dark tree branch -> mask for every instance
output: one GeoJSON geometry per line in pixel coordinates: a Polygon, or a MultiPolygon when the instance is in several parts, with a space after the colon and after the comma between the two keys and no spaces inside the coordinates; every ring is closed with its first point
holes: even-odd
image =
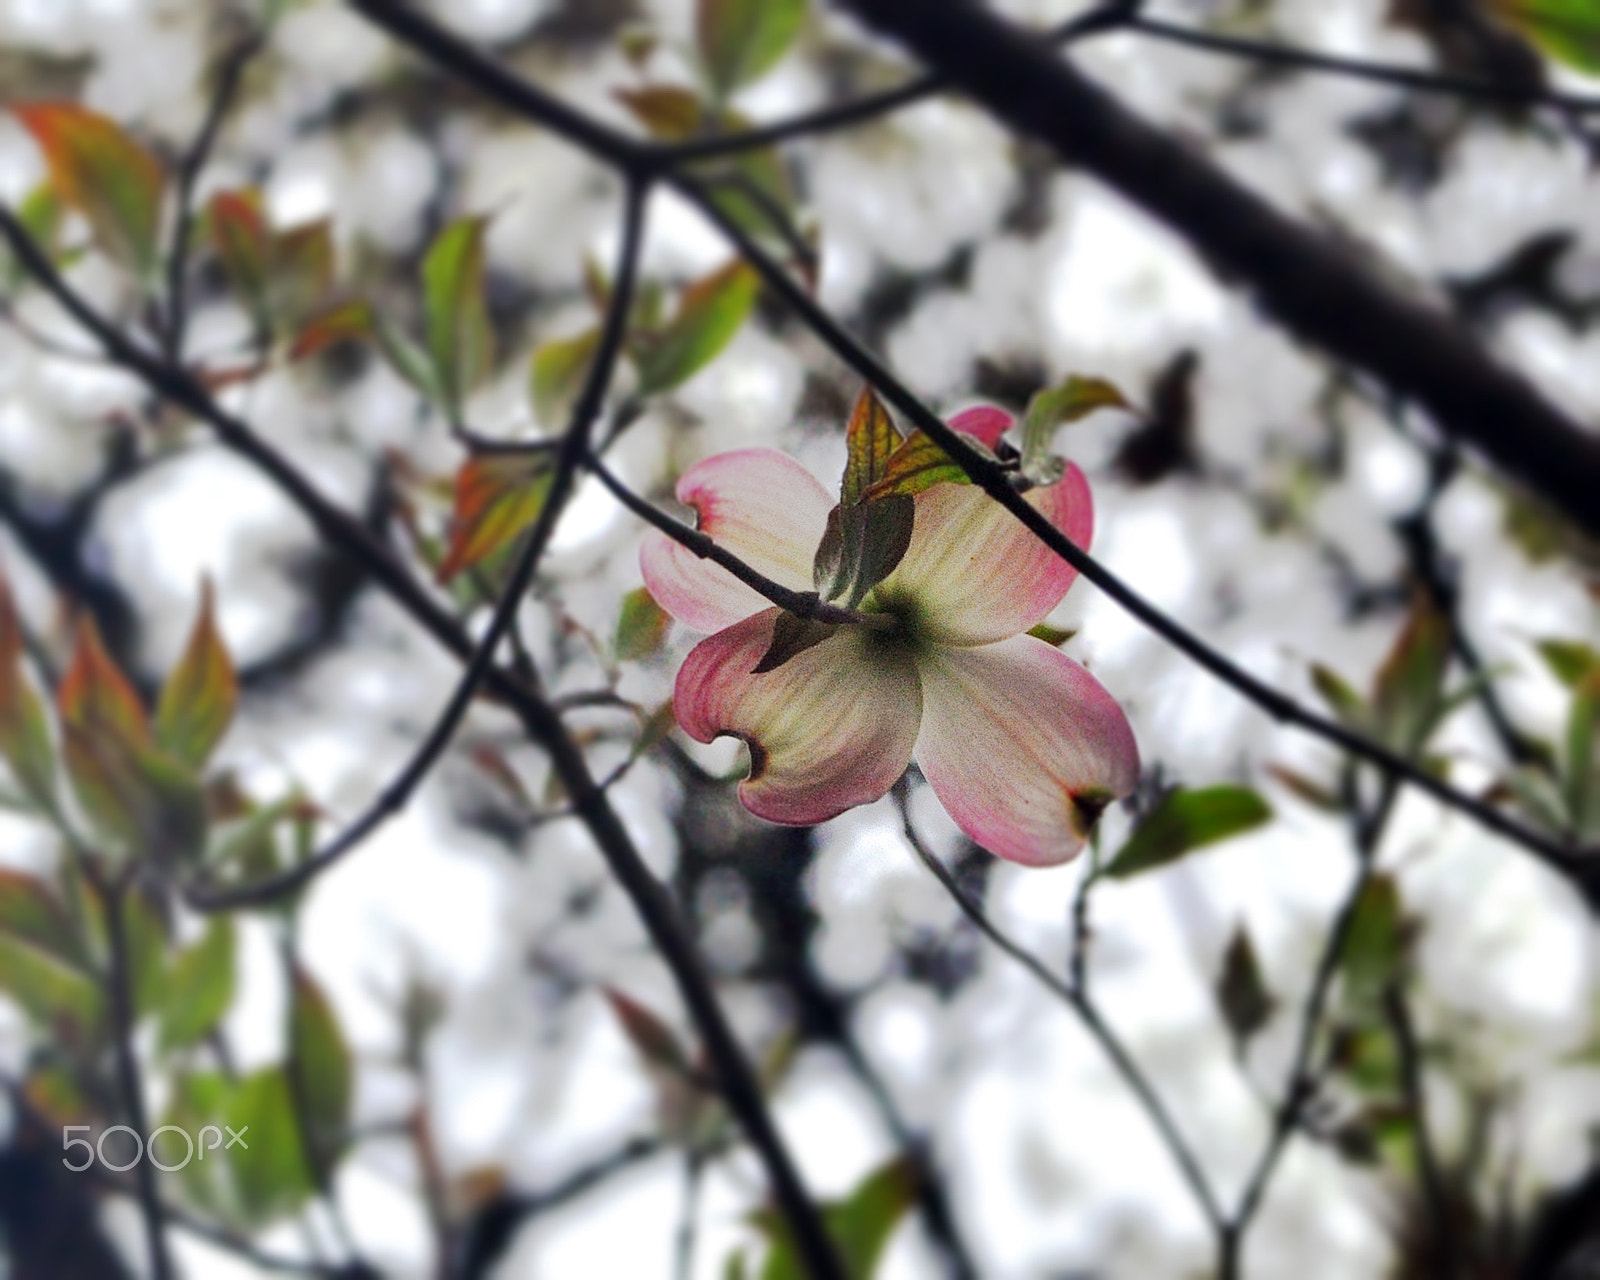
{"type": "Polygon", "coordinates": [[[570,426],[558,449],[548,494],[535,524],[529,532],[489,624],[434,725],[403,768],[360,817],[323,848],[283,874],[243,886],[189,895],[192,906],[211,911],[269,902],[304,885],[358,845],[403,808],[448,747],[484,681],[569,497],[579,466],[588,453],[589,441],[624,340],[642,240],[645,193],[638,183],[629,184],[616,280],[596,353],[576,403],[570,426]]]}
{"type": "MultiPolygon", "coordinates": [[[[490,665],[484,676],[485,689],[512,708],[528,735],[550,755],[553,769],[567,790],[575,814],[583,821],[669,968],[711,1061],[723,1098],[760,1156],[801,1258],[815,1280],[844,1280],[845,1273],[819,1215],[771,1118],[761,1087],[718,1003],[709,975],[683,928],[669,895],[649,870],[563,721],[538,691],[509,671],[490,665]]],[[[10,211],[0,205],[0,231],[29,275],[46,288],[120,366],[139,377],[151,391],[209,425],[221,443],[256,467],[297,506],[327,543],[359,561],[377,584],[443,647],[463,661],[470,661],[476,647],[456,620],[362,524],[328,500],[287,457],[214,401],[206,389],[187,371],[134,343],[69,287],[10,211]]]]}
{"type": "Polygon", "coordinates": [[[1439,1280],[1456,1280],[1458,1275],[1457,1234],[1453,1226],[1450,1197],[1439,1163],[1428,1117],[1422,1067],[1422,1053],[1404,991],[1398,979],[1386,986],[1382,999],[1383,1013],[1395,1046],[1403,1096],[1411,1123],[1412,1145],[1424,1203],[1432,1223],[1432,1234],[1439,1267],[1439,1280]]]}
{"type": "Polygon", "coordinates": [[[1555,408],[1524,376],[1496,362],[1440,307],[1401,292],[1331,240],[1281,213],[1182,142],[1143,121],[1058,56],[1046,42],[964,0],[845,0],[845,6],[879,31],[902,42],[931,68],[1018,132],[1048,143],[1064,162],[1093,174],[1185,238],[1222,277],[1241,284],[1296,337],[1368,373],[1403,398],[1421,405],[1447,434],[1481,451],[1592,534],[1600,534],[1600,437],[1555,408]]]}

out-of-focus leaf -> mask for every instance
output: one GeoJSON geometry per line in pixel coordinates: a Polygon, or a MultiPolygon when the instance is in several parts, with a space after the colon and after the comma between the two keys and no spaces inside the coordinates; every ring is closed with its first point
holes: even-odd
{"type": "Polygon", "coordinates": [[[94,1113],[94,1109],[77,1078],[66,1066],[40,1066],[28,1074],[23,1086],[23,1093],[29,1108],[63,1126],[87,1122],[94,1113]]]}
{"type": "Polygon", "coordinates": [[[1215,990],[1219,1008],[1235,1044],[1242,1048],[1267,1024],[1275,1008],[1275,1001],[1266,985],[1254,945],[1247,929],[1241,924],[1235,930],[1225,951],[1215,990]]]}
{"type": "Polygon", "coordinates": [[[1327,812],[1340,812],[1343,807],[1337,794],[1330,788],[1298,771],[1276,764],[1267,764],[1264,770],[1301,800],[1327,812]]]}
{"type": "Polygon", "coordinates": [[[353,1086],[351,1054],[342,1031],[326,996],[311,976],[296,965],[293,976],[289,1070],[304,1124],[310,1164],[318,1185],[325,1185],[347,1141],[353,1086]]]}
{"type": "Polygon", "coordinates": [[[1574,688],[1590,673],[1600,669],[1600,651],[1583,642],[1557,639],[1547,639],[1537,643],[1538,651],[1554,677],[1570,688],[1574,688]]]}
{"type": "Polygon", "coordinates": [[[273,1066],[245,1075],[223,1104],[223,1120],[236,1131],[243,1130],[248,1150],[235,1149],[208,1154],[206,1159],[226,1164],[227,1174],[237,1193],[240,1209],[247,1220],[259,1226],[297,1211],[318,1189],[300,1141],[291,1085],[284,1066],[273,1066]]]}
{"type": "Polygon", "coordinates": [[[1566,771],[1565,798],[1571,829],[1582,843],[1600,835],[1600,669],[1589,673],[1576,687],[1568,717],[1566,737],[1566,771]]]}
{"type": "Polygon", "coordinates": [[[670,390],[680,385],[715,358],[739,330],[752,309],[759,290],[759,277],[744,263],[735,261],[691,285],[684,293],[672,318],[658,332],[634,335],[629,346],[639,377],[640,391],[647,394],[670,390]]]}
{"type": "Polygon", "coordinates": [[[1022,473],[1036,484],[1046,485],[1058,482],[1064,472],[1064,462],[1050,452],[1056,430],[1065,424],[1077,421],[1102,408],[1129,408],[1128,403],[1118,388],[1106,380],[1072,375],[1059,384],[1041,390],[1032,397],[1025,412],[1021,429],[1022,473]]]}
{"type": "Polygon", "coordinates": [[[1269,822],[1273,815],[1267,803],[1252,789],[1232,784],[1198,789],[1179,789],[1168,794],[1152,809],[1107,866],[1104,874],[1113,878],[1126,878],[1170,863],[1195,850],[1235,837],[1269,822]]]}
{"type": "Polygon", "coordinates": [[[509,547],[538,517],[548,492],[551,477],[549,457],[541,453],[524,454],[485,454],[468,459],[457,473],[449,551],[437,574],[442,583],[509,547]]]}
{"type": "Polygon", "coordinates": [[[0,932],[46,952],[69,964],[82,965],[85,960],[81,944],[63,906],[54,892],[44,881],[15,870],[0,869],[0,932]]]}
{"type": "Polygon", "coordinates": [[[11,934],[0,932],[0,991],[12,998],[30,1018],[47,1030],[68,1031],[79,1044],[87,1042],[101,1024],[103,1004],[99,983],[83,970],[11,934]]]}
{"type": "Polygon", "coordinates": [[[217,192],[208,205],[207,226],[213,245],[234,289],[263,332],[270,331],[271,319],[268,301],[268,288],[272,267],[272,236],[263,213],[259,191],[247,190],[217,192]]]}
{"type": "Polygon", "coordinates": [[[1347,998],[1358,1004],[1375,1004],[1382,996],[1384,990],[1399,974],[1406,947],[1406,932],[1398,886],[1391,876],[1379,873],[1367,881],[1359,896],[1340,957],[1340,968],[1347,998]]]}
{"type": "Polygon", "coordinates": [[[160,695],[155,722],[156,741],[179,762],[196,769],[203,765],[231,721],[237,702],[238,690],[236,673],[230,656],[215,623],[213,587],[208,577],[202,582],[201,607],[182,657],[169,675],[160,695]]]}
{"type": "Polygon", "coordinates": [[[641,88],[618,90],[614,95],[655,138],[662,141],[681,141],[702,133],[711,116],[705,103],[692,91],[684,87],[671,85],[647,85],[641,88]]]}
{"type": "Polygon", "coordinates": [[[665,638],[670,622],[670,617],[655,600],[647,588],[641,586],[624,595],[613,644],[616,655],[621,660],[640,660],[658,652],[665,638]]]}
{"type": "Polygon", "coordinates": [[[454,421],[459,421],[464,400],[489,372],[493,363],[493,337],[484,294],[484,218],[476,217],[457,220],[445,226],[431,245],[422,265],[427,342],[445,412],[454,421]]]}
{"type": "Polygon", "coordinates": [[[161,995],[160,1046],[163,1052],[191,1047],[208,1034],[222,1018],[232,1000],[235,981],[235,937],[232,919],[224,915],[211,916],[204,934],[193,944],[179,951],[172,960],[161,995]]]}
{"type": "Polygon", "coordinates": [[[58,709],[66,725],[105,734],[129,745],[141,745],[150,741],[150,731],[145,709],[129,681],[104,648],[97,626],[87,614],[78,620],[73,656],[58,690],[58,709]]]}
{"type": "Polygon", "coordinates": [[[380,350],[393,368],[427,398],[436,401],[442,398],[437,371],[429,354],[381,312],[374,311],[372,315],[373,329],[380,350]]]}
{"type": "Polygon", "coordinates": [[[899,446],[901,438],[887,410],[871,387],[866,385],[859,395],[846,428],[847,459],[841,483],[841,504],[853,506],[862,502],[870,488],[886,477],[889,460],[899,446]]]}
{"type": "Polygon", "coordinates": [[[624,1033],[647,1067],[666,1071],[679,1076],[687,1076],[692,1074],[686,1057],[673,1030],[650,1009],[617,990],[607,987],[602,990],[624,1033]]]}
{"type": "Polygon", "coordinates": [[[85,217],[99,247],[144,280],[152,275],[156,264],[163,181],[161,164],[111,119],[74,103],[39,103],[12,108],[43,151],[51,181],[61,198],[85,217]]]}
{"type": "MultiPolygon", "coordinates": [[[[135,886],[119,896],[129,986],[135,1019],[141,1019],[159,1009],[166,982],[168,929],[159,904],[145,891],[135,886]]],[[[96,910],[103,910],[95,899],[96,910]]]]}
{"type": "Polygon", "coordinates": [[[871,500],[895,494],[913,496],[939,483],[970,484],[971,480],[963,469],[949,457],[946,451],[924,432],[919,429],[913,431],[893,452],[887,462],[883,476],[868,489],[865,496],[871,500]]]}
{"type": "MultiPolygon", "coordinates": [[[[846,1199],[822,1206],[824,1222],[837,1247],[847,1276],[852,1280],[870,1280],[894,1230],[915,1201],[918,1183],[917,1166],[908,1158],[899,1156],[871,1172],[854,1188],[846,1199]]],[[[786,1224],[774,1210],[762,1209],[751,1217],[772,1244],[761,1274],[761,1280],[805,1280],[806,1273],[795,1254],[786,1224]]]]}
{"type": "MultiPolygon", "coordinates": [[[[725,217],[745,231],[787,250],[793,250],[792,240],[797,237],[808,242],[813,252],[812,233],[797,221],[797,197],[786,161],[775,147],[752,148],[734,156],[693,165],[692,172],[702,183],[710,200],[725,217]]],[[[750,121],[738,112],[728,111],[721,115],[718,132],[735,133],[750,127],[750,121]]]]}
{"type": "Polygon", "coordinates": [[[1443,699],[1443,684],[1450,660],[1451,632],[1448,618],[1419,598],[1376,677],[1372,700],[1372,711],[1378,733],[1384,742],[1396,751],[1411,756],[1421,750],[1439,722],[1443,699]]]}
{"type": "Polygon", "coordinates": [[[0,573],[0,749],[16,779],[35,803],[49,811],[55,804],[55,755],[42,699],[27,680],[22,667],[24,645],[20,623],[7,579],[0,573]]]}
{"type": "Polygon", "coordinates": [[[826,640],[837,630],[836,626],[781,611],[775,620],[772,640],[759,662],[752,670],[750,674],[763,674],[777,669],[799,654],[826,640]]]}
{"type": "MultiPolygon", "coordinates": [[[[50,260],[58,262],[61,257],[61,232],[67,207],[50,181],[46,179],[24,198],[16,210],[17,219],[33,241],[50,260]]],[[[9,252],[0,251],[0,283],[9,292],[18,289],[25,278],[25,271],[9,252]]]]}
{"type": "Polygon", "coordinates": [[[1348,727],[1364,731],[1370,726],[1372,714],[1365,701],[1353,687],[1334,671],[1318,662],[1311,665],[1312,684],[1315,690],[1340,721],[1348,727]]]}
{"type": "Polygon", "coordinates": [[[548,429],[565,427],[591,366],[600,336],[599,329],[591,328],[573,337],[549,341],[534,350],[530,367],[530,395],[537,419],[548,429]]]}
{"type": "Polygon", "coordinates": [[[1600,7],[1591,0],[1492,0],[1493,8],[1506,20],[1525,35],[1549,57],[1576,70],[1592,75],[1600,75],[1600,7]]]}
{"type": "Polygon", "coordinates": [[[283,332],[294,332],[327,301],[334,282],[334,251],[331,220],[321,219],[276,232],[271,239],[270,272],[266,284],[267,307],[275,326],[283,332]]]}
{"type": "Polygon", "coordinates": [[[784,55],[802,28],[806,14],[806,0],[698,0],[696,12],[696,33],[698,47],[708,86],[719,101],[766,73],[784,55]]]}
{"type": "Polygon", "coordinates": [[[822,597],[855,608],[872,588],[887,578],[907,552],[912,535],[915,515],[914,499],[901,493],[851,506],[837,505],[830,513],[813,564],[814,583],[822,597]]]}
{"type": "Polygon", "coordinates": [[[312,315],[300,328],[289,347],[288,355],[291,360],[303,359],[320,353],[344,341],[370,338],[374,335],[375,324],[370,304],[360,299],[341,303],[312,315]]]}

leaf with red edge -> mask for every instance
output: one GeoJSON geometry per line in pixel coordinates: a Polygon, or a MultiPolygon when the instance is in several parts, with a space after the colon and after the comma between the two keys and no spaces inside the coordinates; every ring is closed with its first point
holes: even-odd
{"type": "Polygon", "coordinates": [[[290,360],[299,360],[318,354],[344,341],[365,339],[372,336],[374,329],[373,313],[369,303],[357,300],[341,303],[317,313],[305,322],[291,343],[288,354],[290,360]]]}
{"type": "Polygon", "coordinates": [[[70,663],[59,687],[57,699],[58,709],[65,726],[109,736],[129,745],[144,745],[150,741],[150,728],[144,707],[128,679],[105,649],[97,627],[91,617],[82,614],[77,622],[75,647],[70,663]]]}
{"type": "Polygon", "coordinates": [[[4,755],[18,783],[34,801],[49,810],[55,803],[55,756],[42,698],[28,681],[21,666],[24,649],[21,627],[7,579],[0,573],[0,754],[4,755]]]}
{"type": "MultiPolygon", "coordinates": [[[[923,431],[917,428],[901,443],[887,461],[883,475],[869,487],[864,496],[871,501],[897,494],[913,496],[939,483],[971,484],[970,478],[942,447],[923,431]]],[[[973,447],[981,449],[981,445],[969,440],[973,447]]]]}
{"type": "Polygon", "coordinates": [[[211,240],[233,287],[262,330],[269,330],[271,322],[268,304],[268,286],[272,268],[273,239],[262,211],[260,193],[253,189],[217,192],[208,204],[208,229],[211,240]]]}
{"type": "Polygon", "coordinates": [[[155,730],[158,743],[177,760],[194,769],[201,767],[233,718],[239,691],[234,665],[215,623],[214,590],[208,577],[202,583],[201,606],[183,656],[171,672],[163,688],[157,708],[155,730]]]}
{"type": "Polygon", "coordinates": [[[854,506],[864,500],[869,489],[886,476],[888,461],[900,445],[901,438],[887,410],[870,386],[865,386],[859,395],[846,429],[847,460],[841,486],[841,503],[854,506]]]}
{"type": "Polygon", "coordinates": [[[43,103],[13,106],[13,110],[43,151],[52,183],[63,200],[84,216],[99,247],[142,278],[148,278],[155,268],[164,176],[159,162],[111,119],[74,103],[43,103]]]}
{"type": "Polygon", "coordinates": [[[324,304],[333,288],[335,262],[331,220],[321,219],[274,233],[271,241],[270,268],[266,291],[267,307],[275,327],[286,332],[294,332],[324,304]]]}
{"type": "Polygon", "coordinates": [[[449,418],[458,421],[466,396],[489,373],[493,363],[493,337],[484,294],[484,217],[455,220],[442,229],[427,253],[422,268],[428,351],[432,360],[439,392],[449,418]]]}
{"type": "Polygon", "coordinates": [[[745,264],[737,260],[686,288],[673,317],[657,332],[633,336],[629,347],[639,374],[640,390],[646,394],[670,390],[685,382],[720,353],[747,318],[759,293],[760,278],[745,264]]]}
{"type": "Polygon", "coordinates": [[[509,547],[537,519],[545,500],[551,479],[550,460],[545,453],[484,455],[470,459],[457,472],[450,547],[437,575],[440,582],[446,582],[462,570],[474,566],[509,547]]]}

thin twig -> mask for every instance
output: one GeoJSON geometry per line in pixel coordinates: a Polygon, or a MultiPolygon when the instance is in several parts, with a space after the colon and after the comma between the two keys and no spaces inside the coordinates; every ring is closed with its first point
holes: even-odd
{"type": "Polygon", "coordinates": [[[890,615],[868,613],[822,601],[817,592],[798,592],[771,580],[719,545],[710,537],[672,518],[635,494],[594,454],[588,460],[589,469],[622,505],[700,558],[709,560],[722,567],[777,606],[798,617],[832,625],[858,625],[877,630],[891,630],[897,624],[890,615]]]}
{"type": "Polygon", "coordinates": [[[1577,115],[1600,114],[1600,100],[1545,87],[1462,75],[1414,67],[1325,54],[1276,43],[1218,34],[1139,15],[1128,19],[1126,29],[1163,41],[1213,54],[1247,60],[1257,64],[1363,80],[1437,95],[1534,107],[1550,107],[1577,115]]]}
{"type": "Polygon", "coordinates": [[[1085,987],[1064,982],[1032,954],[1002,933],[919,837],[909,813],[909,790],[903,778],[893,792],[908,843],[971,923],[996,946],[1019,963],[1074,1012],[1112,1062],[1115,1069],[1145,1110],[1212,1230],[1221,1235],[1227,1222],[1200,1162],[1158,1093],[1104,1018],[1085,987]]]}
{"type": "Polygon", "coordinates": [[[543,554],[588,448],[588,441],[622,343],[633,290],[643,228],[644,193],[639,183],[629,185],[617,275],[602,336],[556,461],[546,501],[522,549],[487,629],[433,726],[404,767],[360,817],[315,854],[284,873],[245,885],[216,891],[194,890],[190,902],[200,910],[213,911],[269,902],[304,885],[367,838],[388,819],[400,812],[443,754],[477,694],[543,554]]]}
{"type": "Polygon", "coordinates": [[[1387,984],[1382,997],[1382,1008],[1396,1049],[1402,1093],[1411,1123],[1412,1145],[1424,1198],[1433,1226],[1432,1239],[1437,1258],[1439,1280],[1456,1280],[1458,1270],[1457,1243],[1446,1184],[1439,1163],[1430,1128],[1422,1070],[1422,1055],[1404,991],[1398,979],[1387,984]]]}
{"type": "Polygon", "coordinates": [[[1392,776],[1385,779],[1382,791],[1370,814],[1358,817],[1356,825],[1356,870],[1327,935],[1304,1004],[1284,1094],[1276,1110],[1271,1131],[1251,1173],[1233,1215],[1226,1221],[1218,1237],[1220,1280],[1237,1280],[1245,1238],[1289,1139],[1299,1124],[1305,1107],[1315,1093],[1316,1085],[1311,1072],[1311,1059],[1321,1032],[1325,1008],[1364,892],[1373,874],[1377,850],[1398,795],[1398,784],[1392,776]]]}
{"type": "MultiPolygon", "coordinates": [[[[722,1096],[760,1157],[802,1260],[815,1280],[843,1280],[845,1273],[834,1246],[774,1124],[762,1088],[722,1012],[703,962],[686,934],[674,903],[642,858],[635,843],[589,769],[582,750],[540,692],[513,673],[491,664],[484,675],[485,689],[509,705],[530,737],[545,750],[573,805],[668,966],[714,1069],[722,1096]]],[[[465,662],[478,651],[459,623],[361,522],[325,498],[297,466],[242,421],[221,407],[193,374],[135,343],[72,290],[10,211],[0,204],[0,233],[11,245],[23,267],[92,335],[114,361],[141,379],[149,390],[208,424],[223,444],[259,470],[302,512],[327,543],[350,557],[448,651],[465,662]]]]}
{"type": "Polygon", "coordinates": [[[195,211],[193,207],[194,189],[239,86],[246,66],[263,46],[264,38],[258,31],[237,44],[225,57],[201,129],[180,162],[176,186],[176,216],[167,267],[167,309],[163,335],[163,346],[169,360],[182,364],[186,321],[186,284],[195,211]]]}
{"type": "MultiPolygon", "coordinates": [[[[139,1070],[133,1044],[134,1016],[131,963],[128,947],[125,914],[129,890],[125,882],[107,883],[96,875],[96,886],[102,901],[106,921],[109,957],[108,977],[114,1049],[118,1081],[129,1123],[141,1145],[150,1135],[139,1070]]],[[[155,1166],[142,1147],[135,1174],[139,1202],[144,1222],[150,1270],[153,1280],[172,1280],[174,1274],[165,1236],[164,1212],[155,1180],[155,1166]]]]}

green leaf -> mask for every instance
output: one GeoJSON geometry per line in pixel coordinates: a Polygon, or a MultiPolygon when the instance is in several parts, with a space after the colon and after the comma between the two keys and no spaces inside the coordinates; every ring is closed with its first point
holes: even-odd
{"type": "Polygon", "coordinates": [[[822,598],[855,608],[870,590],[890,575],[908,550],[914,526],[915,506],[913,498],[897,494],[853,506],[839,505],[831,510],[813,564],[813,581],[822,598]]]}
{"type": "Polygon", "coordinates": [[[1314,689],[1339,720],[1348,727],[1365,732],[1370,727],[1372,714],[1365,701],[1348,682],[1329,668],[1319,663],[1312,663],[1311,676],[1314,689]]]}
{"type": "Polygon", "coordinates": [[[1358,897],[1339,960],[1346,998],[1357,1005],[1374,1005],[1380,1000],[1386,987],[1398,977],[1406,946],[1406,930],[1398,887],[1391,875],[1379,874],[1368,880],[1358,897]]]}
{"type": "Polygon", "coordinates": [[[223,1118],[236,1131],[243,1130],[248,1149],[235,1148],[224,1153],[208,1153],[207,1160],[224,1162],[244,1217],[259,1226],[296,1212],[318,1190],[300,1140],[291,1085],[284,1066],[263,1068],[244,1077],[222,1106],[223,1118]]]}
{"type": "Polygon", "coordinates": [[[1567,722],[1565,800],[1572,832],[1582,843],[1600,835],[1600,669],[1588,674],[1576,687],[1567,722]]]}
{"type": "Polygon", "coordinates": [[[837,626],[779,610],[775,618],[772,640],[760,661],[752,670],[750,674],[762,674],[777,669],[794,657],[827,639],[837,631],[837,626]]]}
{"type": "MultiPolygon", "coordinates": [[[[915,1163],[908,1157],[897,1157],[868,1174],[845,1199],[822,1206],[824,1222],[837,1247],[847,1277],[851,1280],[870,1280],[896,1227],[915,1202],[919,1178],[915,1163]]],[[[772,1243],[760,1280],[805,1280],[806,1273],[795,1255],[786,1223],[774,1210],[761,1210],[752,1219],[772,1243]]]]}
{"type": "Polygon", "coordinates": [[[161,996],[160,1051],[164,1052],[192,1047],[208,1034],[222,1018],[232,1000],[235,983],[235,934],[232,920],[225,915],[212,916],[203,935],[194,944],[179,951],[172,960],[161,996]]]}
{"type": "Polygon", "coordinates": [[[1600,669],[1600,651],[1583,642],[1554,639],[1547,639],[1537,643],[1536,647],[1551,673],[1556,679],[1570,688],[1575,688],[1589,673],[1600,669]]]}
{"type": "Polygon", "coordinates": [[[319,1186],[324,1186],[348,1140],[349,1117],[353,1091],[353,1070],[350,1050],[326,996],[308,973],[294,966],[290,1029],[291,1081],[304,1123],[310,1167],[319,1186]]]}
{"type": "Polygon", "coordinates": [[[383,354],[397,373],[430,400],[441,401],[442,397],[438,376],[430,354],[420,347],[381,311],[375,311],[371,313],[374,335],[383,354]]]}
{"type": "Polygon", "coordinates": [[[25,644],[8,581],[0,574],[0,749],[17,781],[35,803],[48,812],[55,806],[55,754],[43,701],[21,669],[25,644]]]}
{"type": "Polygon", "coordinates": [[[43,151],[52,184],[62,199],[84,216],[99,247],[145,282],[153,276],[157,262],[157,245],[164,178],[159,162],[109,118],[71,102],[12,106],[14,111],[43,151]]]}
{"type": "MultiPolygon", "coordinates": [[[[916,429],[898,446],[887,461],[883,476],[866,491],[865,498],[872,500],[897,494],[912,496],[940,483],[971,484],[971,479],[946,451],[922,430],[916,429]]],[[[983,447],[970,439],[968,444],[981,451],[983,447]]]]}
{"type": "Polygon", "coordinates": [[[537,420],[548,429],[565,427],[590,370],[600,337],[599,328],[591,328],[573,337],[546,342],[534,351],[530,366],[530,396],[537,420]]]}
{"type": "Polygon", "coordinates": [[[1241,923],[1235,930],[1225,951],[1215,990],[1220,1011],[1236,1046],[1241,1049],[1268,1023],[1275,1007],[1275,1001],[1265,984],[1259,961],[1249,932],[1241,923]]]}
{"type": "Polygon", "coordinates": [[[617,90],[614,95],[656,140],[671,142],[686,140],[704,132],[713,116],[708,107],[695,92],[682,86],[653,84],[634,89],[617,90]]]}
{"type": "Polygon", "coordinates": [[[1028,630],[1026,634],[1040,640],[1054,647],[1058,647],[1070,640],[1077,634],[1077,628],[1065,628],[1057,627],[1045,622],[1041,622],[1028,630]]]}
{"type": "Polygon", "coordinates": [[[1443,704],[1443,685],[1451,654],[1451,630],[1448,618],[1419,597],[1400,634],[1377,674],[1372,699],[1372,712],[1378,734],[1384,742],[1400,754],[1413,755],[1419,753],[1440,721],[1443,704]]]}
{"type": "Polygon", "coordinates": [[[137,888],[130,888],[119,897],[129,985],[135,1019],[141,1019],[159,1009],[167,975],[167,925],[159,906],[149,893],[137,888]]]}
{"type": "Polygon", "coordinates": [[[698,0],[696,11],[697,44],[709,88],[720,102],[744,85],[758,79],[777,63],[797,37],[806,17],[806,0],[698,0]]]}
{"type": "Polygon", "coordinates": [[[442,402],[450,420],[458,423],[466,396],[490,372],[493,362],[493,334],[486,305],[484,286],[484,218],[476,217],[457,220],[445,226],[431,245],[422,265],[427,341],[442,402]]]}
{"type": "Polygon", "coordinates": [[[1493,0],[1494,8],[1553,60],[1590,75],[1600,75],[1600,7],[1591,0],[1493,0]]]}
{"type": "Polygon", "coordinates": [[[647,588],[641,586],[624,595],[613,643],[615,654],[620,660],[640,660],[658,652],[665,638],[670,622],[670,617],[655,600],[647,588]]]}
{"type": "Polygon", "coordinates": [[[710,362],[735,335],[751,311],[759,291],[759,277],[745,264],[737,260],[691,285],[684,293],[673,317],[656,333],[634,335],[629,345],[638,373],[641,394],[652,394],[676,388],[710,362]]]}
{"type": "Polygon", "coordinates": [[[841,484],[841,504],[854,507],[863,501],[869,489],[887,476],[889,460],[901,443],[899,433],[883,404],[871,387],[867,385],[860,393],[846,428],[847,460],[841,484]]]}
{"type": "Polygon", "coordinates": [[[231,721],[238,699],[237,678],[232,661],[215,623],[213,586],[208,578],[202,581],[201,606],[182,657],[169,675],[160,695],[155,722],[155,733],[158,743],[178,761],[196,770],[204,764],[231,721]]]}
{"type": "Polygon", "coordinates": [[[550,457],[543,453],[482,454],[466,461],[457,473],[449,550],[436,576],[445,583],[463,569],[474,567],[510,547],[539,516],[551,483],[550,457]]]}
{"type": "Polygon", "coordinates": [[[311,316],[324,306],[334,283],[334,250],[331,220],[320,219],[292,227],[273,234],[270,246],[271,269],[266,282],[266,304],[276,330],[286,333],[297,332],[311,316]]]}
{"type": "Polygon", "coordinates": [[[104,1011],[100,988],[96,980],[81,969],[13,935],[0,932],[0,991],[12,998],[33,1021],[57,1035],[67,1031],[80,1045],[93,1039],[101,1025],[104,1011]]]}
{"type": "Polygon", "coordinates": [[[1128,403],[1118,388],[1106,380],[1073,375],[1057,385],[1043,389],[1032,397],[1026,409],[1021,428],[1022,473],[1036,484],[1046,485],[1056,483],[1064,472],[1064,462],[1050,452],[1055,433],[1060,426],[1079,420],[1102,408],[1129,408],[1128,403]]]}
{"type": "Polygon", "coordinates": [[[18,871],[0,868],[0,933],[40,950],[69,965],[82,966],[85,962],[83,948],[63,905],[53,890],[43,881],[18,871]]]}
{"type": "Polygon", "coordinates": [[[1196,850],[1237,836],[1265,824],[1273,817],[1270,807],[1255,791],[1243,786],[1223,785],[1200,789],[1180,789],[1167,794],[1144,819],[1108,865],[1104,875],[1121,879],[1168,864],[1196,850]]]}
{"type": "MultiPolygon", "coordinates": [[[[17,219],[34,242],[49,259],[58,263],[61,258],[61,234],[67,208],[50,181],[46,180],[33,189],[16,209],[17,219]]],[[[16,292],[28,277],[21,264],[8,252],[0,251],[0,283],[8,293],[16,292]]]]}

